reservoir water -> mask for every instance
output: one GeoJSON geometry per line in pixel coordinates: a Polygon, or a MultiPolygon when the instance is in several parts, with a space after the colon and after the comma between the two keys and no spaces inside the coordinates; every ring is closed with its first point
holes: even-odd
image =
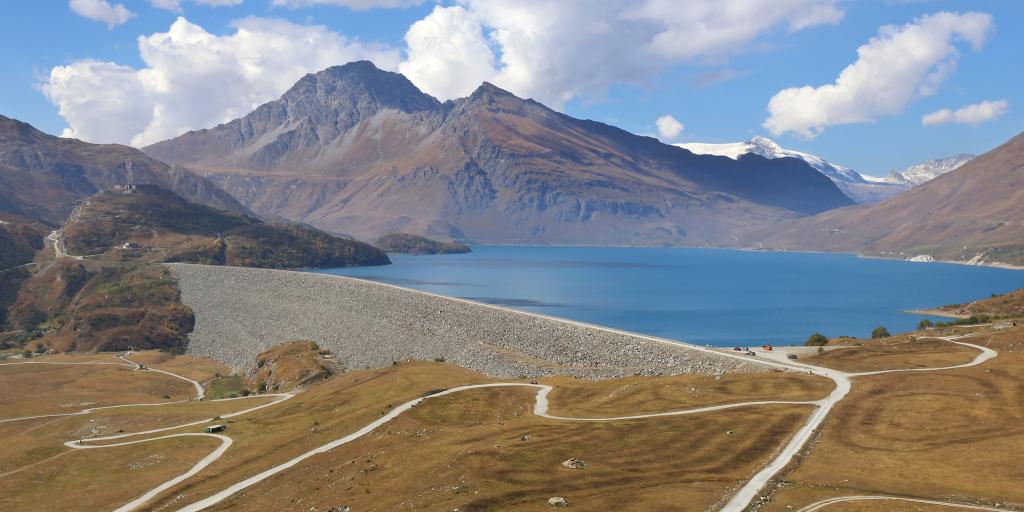
{"type": "Polygon", "coordinates": [[[753,252],[715,249],[522,246],[474,246],[471,254],[436,256],[393,255],[391,266],[331,269],[318,272],[356,277],[662,337],[717,346],[802,343],[811,333],[867,337],[875,326],[885,326],[892,332],[912,330],[923,317],[904,311],[965,302],[1024,287],[1024,271],[946,264],[869,259],[843,254],[753,252]]]}

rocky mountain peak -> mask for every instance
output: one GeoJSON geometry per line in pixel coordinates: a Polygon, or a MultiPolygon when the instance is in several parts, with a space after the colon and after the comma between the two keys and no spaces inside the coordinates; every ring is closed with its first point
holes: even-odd
{"type": "Polygon", "coordinates": [[[490,98],[509,97],[516,97],[512,93],[493,84],[485,81],[470,95],[470,100],[477,100],[490,98]]]}
{"type": "Polygon", "coordinates": [[[751,147],[750,152],[768,158],[779,158],[785,155],[785,150],[774,141],[766,137],[760,136],[754,136],[748,143],[751,147]]]}
{"type": "Polygon", "coordinates": [[[313,74],[307,74],[282,96],[281,101],[285,102],[291,109],[305,110],[305,108],[337,108],[344,105],[354,105],[358,104],[380,108],[392,108],[408,112],[436,109],[440,104],[436,99],[422,92],[403,75],[379,69],[370,61],[358,61],[339,66],[334,66],[313,74]]]}

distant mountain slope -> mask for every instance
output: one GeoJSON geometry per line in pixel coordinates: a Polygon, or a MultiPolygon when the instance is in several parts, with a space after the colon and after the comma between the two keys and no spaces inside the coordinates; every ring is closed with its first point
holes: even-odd
{"type": "Polygon", "coordinates": [[[391,231],[483,242],[568,243],[679,243],[697,245],[731,242],[733,231],[751,225],[761,225],[851,204],[831,182],[799,160],[766,160],[753,154],[734,160],[701,156],[600,123],[575,119],[485,83],[469,97],[442,103],[419,91],[402,75],[379,70],[368,62],[355,62],[306,76],[276,101],[265,104],[246,116],[208,130],[195,131],[143,149],[156,158],[205,170],[206,176],[258,213],[275,215],[372,240],[391,231]]]}
{"type": "Polygon", "coordinates": [[[77,208],[62,230],[64,251],[77,255],[103,254],[106,261],[186,262],[255,267],[284,268],[336,267],[386,264],[390,261],[381,250],[361,242],[337,237],[312,228],[290,224],[268,224],[247,216],[190,203],[171,192],[152,186],[141,185],[129,190],[107,190],[90,198],[77,208]],[[135,243],[138,248],[121,249],[122,244],[135,243]]]}
{"type": "Polygon", "coordinates": [[[828,161],[820,157],[806,153],[782,148],[775,142],[765,137],[757,136],[745,142],[716,144],[706,143],[681,143],[675,145],[698,154],[718,155],[736,159],[745,154],[755,154],[769,159],[788,158],[798,158],[831,179],[845,194],[858,203],[866,203],[880,201],[904,191],[909,184],[882,180],[872,180],[848,168],[828,161]]]}
{"type": "Polygon", "coordinates": [[[0,212],[7,212],[54,224],[62,223],[78,201],[101,190],[127,183],[154,184],[173,191],[194,202],[232,211],[249,212],[238,201],[205,179],[181,167],[173,167],[156,160],[135,149],[124,146],[91,144],[73,139],[58,138],[39,131],[27,124],[0,115],[0,212]]]}
{"type": "Polygon", "coordinates": [[[839,209],[796,221],[785,227],[755,236],[750,240],[760,242],[769,248],[849,251],[898,257],[919,257],[982,263],[1024,264],[1024,134],[1017,136],[995,149],[975,158],[957,169],[881,203],[839,209]]]}
{"type": "Polygon", "coordinates": [[[930,160],[909,167],[902,171],[893,171],[881,181],[883,182],[911,186],[919,185],[956,169],[973,159],[977,155],[969,154],[958,154],[950,157],[930,160]]]}

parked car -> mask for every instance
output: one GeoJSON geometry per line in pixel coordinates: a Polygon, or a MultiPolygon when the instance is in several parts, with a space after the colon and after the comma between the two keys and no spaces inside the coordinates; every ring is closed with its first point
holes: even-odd
{"type": "Polygon", "coordinates": [[[748,350],[745,353],[745,355],[752,356],[756,356],[756,353],[752,351],[748,350]]]}
{"type": "Polygon", "coordinates": [[[795,360],[799,358],[798,357],[796,354],[789,354],[788,353],[787,358],[791,360],[795,360]]]}

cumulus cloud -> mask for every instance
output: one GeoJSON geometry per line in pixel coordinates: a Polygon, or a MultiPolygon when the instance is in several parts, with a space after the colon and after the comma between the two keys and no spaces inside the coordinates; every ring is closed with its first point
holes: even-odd
{"type": "Polygon", "coordinates": [[[75,13],[91,20],[103,22],[107,25],[108,29],[112,29],[118,25],[125,23],[136,15],[125,7],[123,4],[112,4],[105,0],[70,0],[69,5],[70,9],[75,13]]]}
{"type": "Polygon", "coordinates": [[[645,84],[667,66],[680,62],[719,61],[742,51],[759,37],[780,26],[791,32],[838,21],[842,16],[836,0],[689,0],[683,10],[675,0],[643,0],[635,2],[616,0],[458,0],[458,7],[465,11],[457,25],[451,23],[452,13],[439,7],[420,22],[438,28],[449,24],[451,41],[422,36],[427,27],[413,27],[419,34],[407,35],[408,55],[406,70],[419,68],[421,59],[428,61],[421,68],[431,74],[422,73],[413,81],[441,99],[449,99],[478,85],[482,77],[521,96],[531,97],[557,108],[575,97],[600,97],[612,83],[645,84]],[[481,55],[485,42],[494,63],[493,71],[481,66],[462,76],[463,59],[432,55],[437,44],[458,56],[481,55]]]}
{"type": "MultiPolygon", "coordinates": [[[[280,95],[305,73],[359,59],[373,60],[380,68],[403,71],[419,88],[443,100],[464,96],[487,80],[522,97],[532,97],[557,109],[574,98],[600,98],[613,83],[648,84],[667,66],[682,63],[720,62],[765,38],[837,21],[841,17],[840,0],[688,0],[686,10],[669,0],[454,0],[454,4],[438,6],[407,29],[404,49],[361,43],[320,26],[299,25],[279,20],[248,18],[234,23],[235,33],[217,36],[180,17],[167,31],[138,38],[143,67],[127,70],[117,64],[83,60],[53,69],[44,88],[49,99],[60,108],[69,125],[69,132],[93,142],[123,142],[142,145],[242,116],[258,105],[280,95]],[[79,106],[88,103],[98,108],[94,112],[116,112],[119,103],[146,111],[130,121],[119,117],[101,118],[79,106]],[[121,71],[128,83],[108,83],[111,68],[121,71]],[[123,99],[109,97],[102,91],[128,88],[123,99]]],[[[357,9],[408,6],[421,0],[274,0],[275,5],[295,7],[317,4],[335,4],[357,9]]],[[[235,0],[150,0],[176,10],[186,2],[228,5],[235,0]]]]}
{"type": "Polygon", "coordinates": [[[829,126],[869,122],[881,117],[901,113],[909,102],[919,97],[934,94],[937,88],[955,68],[960,55],[956,43],[964,42],[977,51],[982,47],[992,28],[992,20],[989,14],[973,12],[963,14],[941,12],[921,17],[903,26],[883,26],[876,37],[858,48],[858,59],[842,71],[834,83],[816,87],[808,86],[783,89],[773,96],[768,105],[769,116],[763,126],[776,135],[790,131],[807,138],[813,138],[829,126]]]}
{"type": "Polygon", "coordinates": [[[282,6],[294,8],[319,5],[324,5],[343,6],[355,10],[367,10],[377,8],[402,8],[414,6],[422,4],[425,0],[273,0],[271,5],[278,6],[282,6]]]}
{"type": "Polygon", "coordinates": [[[656,126],[661,139],[665,141],[669,141],[675,138],[684,131],[684,125],[671,115],[664,115],[656,119],[656,126]]]}
{"type": "Polygon", "coordinates": [[[233,6],[242,4],[245,0],[150,0],[150,4],[154,7],[176,12],[182,12],[182,3],[186,1],[190,1],[198,5],[202,5],[214,7],[218,7],[233,6]]]}
{"type": "Polygon", "coordinates": [[[968,105],[955,110],[945,108],[923,116],[921,121],[923,126],[929,126],[953,123],[975,126],[982,123],[994,120],[1002,116],[1008,109],[1008,102],[1004,100],[988,100],[968,105]]]}
{"type": "Polygon", "coordinates": [[[86,59],[52,69],[48,82],[42,86],[43,92],[50,101],[58,106],[60,114],[70,127],[63,131],[63,136],[99,142],[128,142],[138,133],[144,130],[152,118],[152,102],[145,93],[134,69],[112,63],[86,59]]]}
{"type": "Polygon", "coordinates": [[[426,93],[445,99],[467,96],[482,82],[493,78],[496,72],[494,56],[483,33],[478,19],[461,6],[443,7],[437,5],[428,16],[412,25],[405,36],[408,49],[406,59],[400,65],[398,70],[426,93]]]}
{"type": "Polygon", "coordinates": [[[282,20],[249,18],[234,22],[235,33],[222,36],[210,34],[201,27],[179,17],[166,32],[138,38],[138,45],[145,68],[134,69],[112,63],[85,60],[54,68],[43,88],[47,97],[58,106],[69,127],[68,134],[93,142],[118,142],[141,146],[178,135],[187,130],[215,125],[246,114],[259,105],[277,97],[304,75],[330,66],[355,60],[368,59],[387,69],[396,69],[400,58],[397,50],[348,39],[321,26],[298,25],[282,20]]]}

